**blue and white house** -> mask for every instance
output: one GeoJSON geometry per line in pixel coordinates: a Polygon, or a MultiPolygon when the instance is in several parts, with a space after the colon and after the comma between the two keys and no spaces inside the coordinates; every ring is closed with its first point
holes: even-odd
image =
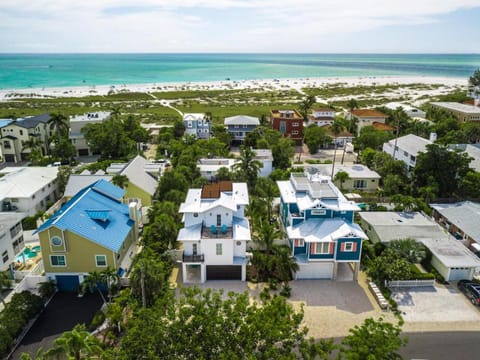
{"type": "Polygon", "coordinates": [[[185,134],[193,136],[198,139],[210,139],[211,124],[210,120],[206,116],[205,114],[201,113],[185,113],[183,116],[183,123],[185,127],[185,134]]]}
{"type": "Polygon", "coordinates": [[[246,280],[246,267],[247,263],[246,250],[247,242],[251,240],[250,226],[248,221],[244,216],[244,210],[249,202],[248,190],[246,183],[233,183],[229,181],[224,181],[205,185],[200,189],[190,189],[185,200],[181,205],[179,210],[183,215],[184,228],[180,230],[177,238],[183,245],[182,270],[184,283],[195,282],[204,282],[208,280],[246,280]]]}
{"type": "Polygon", "coordinates": [[[249,133],[255,130],[257,126],[261,124],[258,118],[244,115],[236,115],[238,116],[226,117],[224,120],[224,124],[227,128],[228,133],[232,136],[232,141],[243,141],[247,135],[249,133]]]}
{"type": "Polygon", "coordinates": [[[300,267],[296,274],[296,279],[336,279],[339,264],[354,263],[354,279],[356,280],[359,269],[362,247],[362,240],[368,239],[361,227],[353,222],[355,212],[361,210],[356,204],[347,200],[331,181],[329,177],[307,172],[308,173],[292,173],[289,181],[277,181],[281,196],[280,209],[280,217],[284,225],[292,253],[300,267]]]}

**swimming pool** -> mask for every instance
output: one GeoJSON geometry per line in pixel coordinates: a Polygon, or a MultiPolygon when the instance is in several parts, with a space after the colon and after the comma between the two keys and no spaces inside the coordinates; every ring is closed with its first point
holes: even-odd
{"type": "Polygon", "coordinates": [[[37,251],[30,250],[29,248],[25,248],[24,250],[15,257],[15,262],[23,262],[24,257],[23,259],[22,253],[24,255],[26,260],[29,259],[31,259],[37,256],[38,255],[37,251]]]}

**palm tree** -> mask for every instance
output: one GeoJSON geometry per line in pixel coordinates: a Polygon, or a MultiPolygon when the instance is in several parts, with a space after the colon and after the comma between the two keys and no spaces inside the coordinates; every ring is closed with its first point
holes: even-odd
{"type": "Polygon", "coordinates": [[[107,267],[107,269],[103,270],[100,274],[102,278],[102,279],[107,286],[108,290],[108,296],[110,300],[113,295],[112,292],[113,287],[115,287],[119,284],[120,278],[117,271],[113,268],[107,267]]]}
{"type": "Polygon", "coordinates": [[[270,224],[270,222],[262,219],[258,219],[260,220],[254,221],[254,232],[252,237],[254,242],[259,245],[262,250],[267,253],[272,253],[275,246],[274,243],[275,239],[279,239],[282,238],[283,233],[277,228],[276,224],[270,224]]]}
{"type": "Polygon", "coordinates": [[[421,243],[412,238],[407,238],[403,239],[395,240],[390,241],[389,246],[391,248],[409,261],[413,263],[418,263],[422,261],[426,256],[426,250],[425,246],[421,243]]]}
{"type": "Polygon", "coordinates": [[[256,185],[255,190],[259,197],[263,198],[266,203],[267,207],[267,219],[271,219],[273,210],[272,205],[273,200],[278,194],[278,188],[272,180],[268,178],[259,178],[256,185]]]}
{"type": "Polygon", "coordinates": [[[0,272],[0,296],[3,306],[5,307],[6,304],[2,295],[3,290],[10,289],[12,285],[12,281],[7,271],[3,271],[5,272],[0,272]]]}
{"type": "Polygon", "coordinates": [[[289,247],[285,246],[276,246],[275,249],[276,263],[275,270],[277,278],[281,281],[286,285],[292,278],[293,273],[297,272],[299,270],[299,266],[296,261],[294,257],[291,255],[291,251],[289,247]]]}
{"type": "Polygon", "coordinates": [[[21,354],[19,359],[22,360],[47,360],[47,356],[46,356],[44,351],[42,347],[38,348],[33,358],[29,353],[23,353],[21,354]]]}
{"type": "Polygon", "coordinates": [[[259,169],[264,165],[259,161],[255,159],[255,152],[249,147],[241,146],[240,157],[238,162],[233,166],[240,178],[246,179],[249,189],[253,189],[258,176],[259,169]]]}
{"type": "Polygon", "coordinates": [[[50,115],[50,119],[48,122],[50,130],[51,130],[55,129],[58,136],[58,137],[62,137],[66,135],[68,132],[69,127],[69,123],[68,119],[65,115],[56,113],[50,115]]]}
{"type": "Polygon", "coordinates": [[[343,186],[344,182],[349,180],[350,178],[350,177],[348,173],[344,171],[340,171],[335,174],[334,181],[336,181],[340,182],[340,188],[343,192],[343,186]]]}
{"type": "Polygon", "coordinates": [[[307,121],[308,119],[308,113],[313,105],[316,101],[316,97],[312,95],[309,95],[305,98],[304,98],[300,104],[300,112],[303,117],[304,121],[307,121]]]}
{"type": "Polygon", "coordinates": [[[101,273],[97,271],[94,271],[89,273],[85,276],[83,281],[81,285],[81,288],[83,292],[88,291],[93,293],[93,292],[96,288],[105,304],[107,303],[107,302],[100,288],[101,284],[105,284],[104,278],[101,273]]]}
{"type": "Polygon", "coordinates": [[[127,187],[128,187],[129,178],[125,175],[123,175],[117,174],[113,176],[112,181],[113,184],[124,189],[127,187]]]}
{"type": "Polygon", "coordinates": [[[121,112],[120,107],[116,106],[111,110],[111,115],[115,120],[119,120],[118,119],[121,114],[121,112]]]}
{"type": "Polygon", "coordinates": [[[30,137],[30,138],[22,143],[23,147],[22,148],[22,152],[25,150],[30,150],[30,152],[33,152],[35,150],[41,149],[43,142],[34,137],[30,137]]]}
{"type": "Polygon", "coordinates": [[[83,324],[81,325],[77,325],[70,331],[65,332],[58,338],[54,342],[54,346],[44,353],[46,358],[50,358],[54,357],[59,358],[64,358],[77,360],[86,359],[99,358],[102,353],[102,350],[98,339],[90,335],[83,324]]]}

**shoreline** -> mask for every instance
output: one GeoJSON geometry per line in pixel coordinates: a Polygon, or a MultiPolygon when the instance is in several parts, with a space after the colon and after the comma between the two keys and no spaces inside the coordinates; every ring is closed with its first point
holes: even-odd
{"type": "Polygon", "coordinates": [[[439,77],[418,75],[418,76],[408,75],[404,76],[376,76],[354,77],[300,78],[293,78],[246,80],[230,80],[195,82],[172,82],[137,84],[56,87],[40,88],[0,89],[0,101],[6,101],[15,99],[40,98],[59,98],[97,96],[103,96],[109,93],[136,92],[148,93],[157,92],[205,90],[237,90],[254,89],[277,90],[296,90],[303,94],[302,88],[309,87],[319,87],[327,85],[342,83],[346,86],[359,86],[420,84],[443,85],[448,88],[459,86],[467,86],[468,78],[439,77]]]}

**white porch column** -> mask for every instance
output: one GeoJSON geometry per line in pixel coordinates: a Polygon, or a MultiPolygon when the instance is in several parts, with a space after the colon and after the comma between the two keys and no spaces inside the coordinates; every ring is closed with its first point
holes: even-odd
{"type": "Polygon", "coordinates": [[[336,262],[334,262],[333,265],[333,269],[332,280],[336,280],[337,278],[338,267],[338,263],[336,262]]]}
{"type": "Polygon", "coordinates": [[[360,262],[355,262],[354,265],[354,281],[358,282],[358,277],[360,266],[360,262]]]}
{"type": "Polygon", "coordinates": [[[246,264],[243,264],[242,267],[241,279],[242,281],[246,281],[246,264]]]}
{"type": "Polygon", "coordinates": [[[201,283],[205,283],[206,281],[206,266],[205,264],[201,264],[201,283]]]}
{"type": "Polygon", "coordinates": [[[187,283],[188,282],[187,275],[187,265],[184,263],[182,263],[182,277],[183,283],[187,283]]]}

